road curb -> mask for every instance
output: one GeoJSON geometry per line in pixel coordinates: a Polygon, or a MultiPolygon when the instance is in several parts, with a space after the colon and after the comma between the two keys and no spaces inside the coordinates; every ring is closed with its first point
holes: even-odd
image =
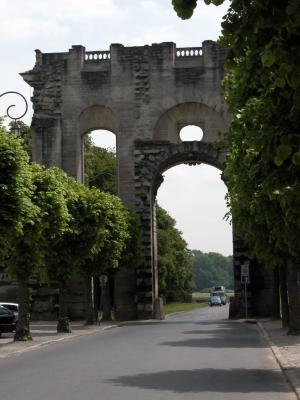
{"type": "MultiPolygon", "coordinates": [[[[98,333],[102,331],[104,331],[115,328],[119,326],[119,324],[111,324],[113,325],[109,325],[102,327],[101,326],[97,329],[94,329],[88,330],[84,332],[76,333],[56,338],[54,338],[34,344],[28,346],[21,349],[15,350],[12,351],[2,355],[0,353],[0,359],[4,359],[14,355],[16,355],[33,350],[34,350],[41,347],[49,345],[53,343],[60,342],[66,340],[70,340],[79,337],[86,336],[98,333]]],[[[6,344],[3,344],[3,347],[10,345],[14,343],[14,341],[12,341],[6,344]]],[[[29,343],[27,342],[23,342],[27,344],[29,343]]]]}
{"type": "Polygon", "coordinates": [[[276,360],[287,380],[290,384],[294,391],[298,399],[300,400],[300,380],[295,371],[293,365],[290,364],[282,354],[276,345],[272,341],[269,335],[261,323],[257,320],[257,325],[260,330],[262,335],[264,339],[268,344],[276,360]]]}

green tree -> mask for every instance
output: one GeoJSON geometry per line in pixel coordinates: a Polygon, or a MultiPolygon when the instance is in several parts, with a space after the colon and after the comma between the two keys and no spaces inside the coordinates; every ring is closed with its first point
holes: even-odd
{"type": "MultiPolygon", "coordinates": [[[[85,158],[84,162],[85,168],[85,184],[91,187],[96,187],[102,191],[113,194],[117,194],[117,169],[116,156],[113,151],[96,147],[93,143],[90,136],[85,136],[85,158]]],[[[135,212],[129,209],[127,221],[128,225],[128,235],[126,239],[125,246],[120,257],[119,264],[121,268],[128,268],[133,272],[144,263],[142,248],[142,235],[139,220],[135,212]]],[[[91,311],[88,314],[88,318],[91,322],[93,319],[91,305],[87,308],[91,311]]],[[[112,268],[108,274],[110,282],[113,278],[114,272],[112,268]]],[[[89,279],[87,277],[87,287],[90,287],[89,279]]],[[[90,299],[89,291],[87,291],[88,299],[90,299]]],[[[105,268],[102,264],[99,268],[105,268]]],[[[97,276],[94,276],[95,280],[97,280],[97,276]]]]}
{"type": "MultiPolygon", "coordinates": [[[[91,277],[98,278],[101,274],[112,275],[114,270],[119,266],[119,262],[128,237],[128,213],[124,206],[118,197],[107,193],[103,193],[96,189],[91,189],[90,194],[92,197],[92,202],[95,207],[95,211],[102,209],[102,214],[99,213],[95,227],[99,239],[95,242],[91,250],[85,260],[80,264],[80,273],[84,276],[86,285],[86,296],[87,300],[86,305],[86,320],[88,324],[94,323],[95,312],[92,300],[91,281],[91,277]]],[[[105,319],[110,318],[106,314],[105,319]]]]}
{"type": "MultiPolygon", "coordinates": [[[[300,244],[298,239],[300,224],[299,216],[300,194],[299,186],[300,166],[300,76],[299,72],[300,58],[300,0],[282,1],[273,0],[245,2],[241,0],[232,1],[222,24],[222,36],[219,42],[229,50],[226,66],[229,71],[224,83],[225,97],[233,114],[233,118],[228,137],[229,155],[225,173],[229,189],[229,203],[237,232],[246,240],[253,254],[260,261],[271,266],[285,267],[287,271],[287,285],[288,289],[291,331],[300,331],[299,266],[300,244]]],[[[217,5],[222,1],[206,1],[217,5]]],[[[181,2],[183,8],[188,7],[187,2],[181,2]]],[[[179,13],[185,11],[179,7],[179,13]]]]}
{"type": "Polygon", "coordinates": [[[9,126],[10,130],[11,133],[15,133],[18,137],[22,139],[22,142],[24,150],[26,151],[28,155],[30,160],[32,159],[32,134],[30,126],[29,126],[22,121],[18,120],[20,121],[14,121],[10,122],[9,126]]]}
{"type": "Polygon", "coordinates": [[[116,156],[114,151],[109,150],[95,146],[90,136],[86,135],[84,139],[84,181],[87,186],[92,187],[96,187],[102,191],[106,192],[117,195],[117,171],[116,156]]]}
{"type": "Polygon", "coordinates": [[[32,179],[30,169],[28,162],[28,156],[22,147],[22,143],[13,135],[8,133],[2,125],[0,120],[0,213],[0,261],[4,260],[16,237],[22,235],[23,229],[23,225],[29,221],[34,213],[34,207],[30,199],[32,192],[32,179]]]}
{"type": "Polygon", "coordinates": [[[52,248],[54,256],[49,259],[47,265],[47,272],[50,280],[59,283],[60,290],[59,299],[59,315],[57,328],[58,332],[70,332],[67,304],[67,284],[71,277],[77,275],[85,269],[86,275],[90,275],[91,271],[96,267],[99,268],[96,259],[100,257],[101,251],[105,252],[105,247],[110,248],[112,258],[115,262],[116,253],[122,248],[122,239],[118,236],[122,231],[125,240],[125,218],[121,211],[121,203],[115,196],[101,192],[95,188],[90,189],[78,183],[73,179],[68,177],[65,181],[67,192],[67,207],[71,217],[67,228],[56,242],[52,248]]]}
{"type": "MultiPolygon", "coordinates": [[[[174,299],[186,299],[190,297],[191,268],[186,242],[182,239],[181,234],[175,227],[175,222],[162,208],[158,206],[157,213],[158,239],[158,251],[159,281],[161,293],[169,300],[174,299]]],[[[102,190],[112,193],[116,193],[116,157],[113,152],[98,148],[94,145],[88,136],[85,143],[85,159],[86,183],[92,186],[95,186],[102,190]]],[[[131,211],[129,219],[129,236],[126,242],[126,245],[120,260],[120,265],[124,268],[128,267],[134,269],[142,265],[144,261],[142,254],[142,237],[139,222],[135,214],[131,211]]]]}
{"type": "Polygon", "coordinates": [[[166,300],[167,302],[176,301],[186,301],[191,299],[191,287],[192,271],[190,255],[185,242],[180,231],[175,227],[176,223],[174,219],[163,209],[157,205],[157,238],[158,260],[159,287],[160,293],[166,300]]]}
{"type": "Polygon", "coordinates": [[[18,286],[19,312],[18,321],[15,336],[15,340],[26,340],[31,339],[29,321],[30,299],[29,281],[33,274],[41,271],[45,264],[48,257],[51,257],[52,247],[54,243],[66,228],[69,217],[65,199],[65,192],[60,177],[63,173],[57,168],[48,169],[33,163],[31,167],[33,188],[30,198],[34,208],[30,219],[23,224],[22,234],[16,237],[7,261],[8,272],[17,280],[18,286]]]}

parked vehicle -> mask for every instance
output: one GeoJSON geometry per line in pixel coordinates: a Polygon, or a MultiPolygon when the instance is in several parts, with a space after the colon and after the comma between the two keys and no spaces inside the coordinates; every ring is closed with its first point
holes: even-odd
{"type": "Polygon", "coordinates": [[[225,292],[226,290],[224,286],[214,286],[213,291],[221,291],[225,292]]]}
{"type": "Polygon", "coordinates": [[[227,296],[225,292],[221,291],[213,291],[211,294],[211,296],[216,296],[220,297],[222,305],[226,305],[227,301],[227,296]]]}
{"type": "Polygon", "coordinates": [[[0,306],[0,335],[3,333],[16,331],[15,330],[16,328],[16,318],[13,312],[6,308],[2,306],[0,306]]]}
{"type": "Polygon", "coordinates": [[[17,320],[18,318],[19,306],[20,305],[16,303],[4,302],[0,302],[0,306],[2,306],[8,309],[13,312],[16,317],[17,320]]]}
{"type": "Polygon", "coordinates": [[[210,300],[210,304],[211,308],[213,306],[222,306],[222,304],[221,300],[219,296],[211,296],[210,300]]]}

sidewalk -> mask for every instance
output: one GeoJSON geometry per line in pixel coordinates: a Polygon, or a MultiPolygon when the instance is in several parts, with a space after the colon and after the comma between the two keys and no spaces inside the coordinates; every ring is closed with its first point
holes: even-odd
{"type": "Polygon", "coordinates": [[[300,336],[287,335],[287,329],[282,329],[280,320],[260,319],[257,323],[265,339],[269,345],[275,357],[287,379],[293,388],[299,400],[300,400],[300,336]]]}
{"type": "Polygon", "coordinates": [[[71,322],[72,333],[56,333],[56,321],[42,321],[40,322],[31,322],[31,333],[33,340],[25,342],[13,342],[13,333],[3,333],[0,339],[0,359],[2,359],[25,351],[29,351],[39,347],[47,345],[51,343],[66,340],[85,335],[93,334],[102,331],[113,328],[118,326],[118,324],[114,322],[101,322],[100,325],[85,326],[83,321],[77,322],[71,322]]]}

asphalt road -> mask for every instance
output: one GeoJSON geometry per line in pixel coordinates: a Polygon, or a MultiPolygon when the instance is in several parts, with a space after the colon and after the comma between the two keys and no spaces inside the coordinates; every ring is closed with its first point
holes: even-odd
{"type": "Polygon", "coordinates": [[[161,322],[156,321],[129,323],[121,327],[95,334],[57,343],[15,356],[0,360],[0,400],[7,400],[197,400],[296,400],[295,396],[286,382],[269,349],[261,337],[256,326],[227,320],[228,307],[215,307],[196,310],[161,322]]]}

